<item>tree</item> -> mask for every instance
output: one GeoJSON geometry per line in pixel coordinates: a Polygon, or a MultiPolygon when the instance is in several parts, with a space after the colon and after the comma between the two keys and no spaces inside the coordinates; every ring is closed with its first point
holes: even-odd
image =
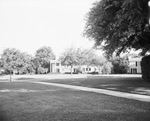
{"type": "Polygon", "coordinates": [[[150,82],[150,55],[146,55],[148,56],[143,57],[141,63],[142,77],[142,78],[148,82],[150,82]]]}
{"type": "Polygon", "coordinates": [[[84,49],[78,48],[76,51],[76,55],[77,63],[79,66],[79,71],[82,65],[87,65],[88,66],[93,65],[93,61],[96,57],[96,56],[93,49],[84,49]]]}
{"type": "Polygon", "coordinates": [[[102,69],[103,67],[106,63],[105,64],[106,60],[104,57],[96,56],[91,60],[91,65],[93,65],[97,67],[99,71],[99,73],[102,73],[102,69]]]}
{"type": "Polygon", "coordinates": [[[11,73],[13,73],[15,69],[16,71],[20,65],[21,67],[21,55],[20,51],[13,48],[11,49],[12,48],[8,48],[4,50],[1,56],[1,62],[5,71],[9,73],[10,73],[10,82],[11,80],[11,73]]]}
{"type": "Polygon", "coordinates": [[[21,53],[22,59],[21,57],[22,61],[22,64],[18,70],[18,73],[21,74],[28,74],[35,73],[35,66],[33,61],[34,59],[32,56],[26,53],[21,53]]]}
{"type": "Polygon", "coordinates": [[[108,58],[111,57],[112,53],[114,52],[118,54],[118,56],[121,52],[125,52],[129,49],[133,48],[137,50],[141,49],[142,50],[141,55],[145,55],[146,52],[150,51],[150,25],[148,25],[148,1],[150,0],[102,0],[93,4],[93,8],[90,11],[87,16],[87,21],[85,29],[84,34],[86,37],[91,38],[95,40],[95,46],[97,47],[103,45],[102,49],[104,50],[108,58]]]}
{"type": "Polygon", "coordinates": [[[86,54],[84,49],[78,48],[77,47],[76,53],[76,57],[77,61],[78,69],[77,71],[81,73],[82,73],[82,71],[81,66],[85,64],[85,56],[86,54]]]}
{"type": "MultiPolygon", "coordinates": [[[[48,47],[45,46],[40,48],[36,51],[35,58],[37,58],[33,61],[37,64],[35,64],[37,69],[40,67],[41,68],[41,67],[49,70],[48,71],[49,73],[50,69],[50,60],[54,60],[55,58],[55,56],[51,48],[49,47],[48,47]]],[[[43,69],[39,69],[42,70],[44,70],[43,69]]],[[[43,72],[45,71],[41,71],[43,72]]]]}
{"type": "Polygon", "coordinates": [[[86,64],[85,63],[86,50],[79,48],[77,48],[76,53],[76,58],[79,66],[86,64]]]}
{"type": "Polygon", "coordinates": [[[107,61],[106,60],[102,69],[102,74],[110,74],[112,69],[112,65],[111,62],[107,61]]]}
{"type": "MultiPolygon", "coordinates": [[[[90,68],[89,67],[90,65],[94,65],[94,59],[96,59],[97,55],[95,53],[93,49],[85,49],[85,62],[84,62],[86,66],[87,64],[87,68],[90,68]]],[[[88,73],[89,73],[89,69],[88,69],[88,73]]]]}
{"type": "Polygon", "coordinates": [[[59,59],[61,61],[62,65],[66,65],[71,67],[71,75],[72,73],[72,69],[75,64],[76,66],[78,62],[77,59],[76,53],[77,53],[76,49],[71,47],[71,48],[66,49],[62,54],[59,59]]]}
{"type": "Polygon", "coordinates": [[[121,58],[120,57],[116,57],[111,60],[113,66],[112,73],[117,74],[126,74],[128,72],[129,68],[129,63],[128,58],[129,57],[125,56],[121,58]]]}

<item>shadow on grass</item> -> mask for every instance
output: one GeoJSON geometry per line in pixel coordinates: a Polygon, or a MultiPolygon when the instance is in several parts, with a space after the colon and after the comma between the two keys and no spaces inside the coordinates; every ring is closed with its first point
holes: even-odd
{"type": "Polygon", "coordinates": [[[8,116],[7,116],[6,112],[1,109],[0,110],[0,121],[9,121],[11,120],[8,120],[8,116]]]}

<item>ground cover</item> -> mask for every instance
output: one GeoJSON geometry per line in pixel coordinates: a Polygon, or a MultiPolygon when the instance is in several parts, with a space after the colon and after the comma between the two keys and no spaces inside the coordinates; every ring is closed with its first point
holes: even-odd
{"type": "Polygon", "coordinates": [[[150,104],[142,102],[131,100],[109,96],[92,93],[68,89],[45,85],[35,84],[27,82],[0,82],[0,121],[101,121],[99,120],[106,121],[113,121],[111,120],[120,121],[139,121],[143,120],[145,121],[149,121],[150,117],[149,112],[150,108],[150,104]]]}
{"type": "Polygon", "coordinates": [[[47,80],[42,80],[45,82],[57,83],[64,84],[80,86],[89,87],[104,89],[119,91],[132,93],[136,93],[146,95],[150,95],[150,83],[143,81],[144,80],[140,77],[124,77],[104,76],[88,76],[88,78],[72,79],[63,79],[47,80]]]}

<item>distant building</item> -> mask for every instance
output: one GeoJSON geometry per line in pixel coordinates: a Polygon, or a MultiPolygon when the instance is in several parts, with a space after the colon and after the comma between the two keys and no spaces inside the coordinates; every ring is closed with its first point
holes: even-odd
{"type": "Polygon", "coordinates": [[[85,65],[81,66],[82,73],[86,73],[99,72],[99,69],[95,66],[90,66],[85,65]]]}
{"type": "Polygon", "coordinates": [[[62,71],[62,69],[61,62],[56,60],[50,60],[50,73],[61,73],[62,71]]]}
{"type": "MultiPolygon", "coordinates": [[[[68,65],[62,66],[60,61],[54,60],[50,60],[50,73],[71,73],[71,66],[66,66],[68,65]]],[[[81,67],[77,66],[73,66],[72,71],[72,73],[87,73],[98,72],[98,71],[97,67],[93,66],[82,65],[81,67]]]]}
{"type": "MultiPolygon", "coordinates": [[[[143,58],[139,57],[129,57],[128,60],[123,61],[123,63],[129,65],[129,68],[128,73],[133,74],[137,74],[141,73],[141,59],[143,58]]],[[[62,66],[60,61],[54,60],[50,60],[50,73],[71,73],[71,66],[62,66]]],[[[73,66],[72,71],[72,73],[88,73],[97,72],[101,74],[102,73],[100,68],[100,71],[96,66],[92,66],[82,65],[81,67],[77,66],[73,66]]]]}
{"type": "MultiPolygon", "coordinates": [[[[98,71],[97,67],[93,66],[82,65],[81,67],[77,66],[73,66],[72,69],[72,73],[88,73],[97,72],[98,71]]],[[[61,66],[61,72],[59,73],[71,73],[71,66],[61,66]]]]}
{"type": "Polygon", "coordinates": [[[134,74],[142,73],[141,72],[141,59],[143,58],[139,57],[134,57],[136,58],[129,58],[129,73],[134,74]]]}

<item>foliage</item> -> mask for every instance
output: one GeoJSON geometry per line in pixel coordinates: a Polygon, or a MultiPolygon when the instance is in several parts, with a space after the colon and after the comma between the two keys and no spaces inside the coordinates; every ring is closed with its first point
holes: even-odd
{"type": "Polygon", "coordinates": [[[79,66],[79,71],[81,71],[81,66],[84,65],[91,66],[89,65],[94,65],[94,61],[93,63],[94,59],[98,56],[96,56],[93,49],[82,49],[78,48],[76,54],[77,63],[79,66]]]}
{"type": "Polygon", "coordinates": [[[22,66],[21,54],[20,51],[13,48],[11,49],[8,48],[4,50],[1,56],[1,62],[3,66],[3,68],[7,71],[5,72],[9,72],[15,70],[16,70],[20,67],[22,66]]]}
{"type": "Polygon", "coordinates": [[[106,61],[102,69],[102,74],[110,74],[112,69],[112,65],[111,62],[106,61]]]}
{"type": "Polygon", "coordinates": [[[35,57],[34,63],[35,63],[37,69],[40,67],[42,67],[46,69],[46,68],[49,69],[48,73],[50,70],[50,60],[54,60],[55,58],[55,56],[51,48],[49,47],[44,46],[44,47],[39,48],[36,52],[35,57]]]}
{"type": "Polygon", "coordinates": [[[85,51],[85,59],[84,64],[88,65],[86,66],[93,65],[93,61],[97,56],[95,54],[93,49],[87,49],[83,50],[85,51]]]}
{"type": "Polygon", "coordinates": [[[1,64],[2,66],[5,71],[5,73],[9,73],[10,71],[18,74],[22,74],[33,73],[35,72],[35,67],[33,61],[33,57],[25,53],[22,53],[18,50],[13,48],[11,49],[12,48],[8,48],[4,50],[1,56],[1,64]]]}
{"type": "Polygon", "coordinates": [[[111,60],[112,61],[113,69],[112,68],[112,73],[117,74],[126,74],[127,73],[129,68],[129,63],[128,58],[129,57],[125,56],[121,58],[120,57],[116,57],[111,60]]]}
{"type": "Polygon", "coordinates": [[[59,60],[62,62],[62,65],[67,65],[73,67],[74,65],[78,65],[79,67],[77,71],[81,72],[79,71],[81,71],[81,66],[84,65],[88,65],[86,66],[92,65],[93,61],[93,60],[96,56],[93,50],[94,49],[84,49],[78,48],[76,49],[74,48],[70,48],[66,50],[61,56],[59,60]]]}
{"type": "Polygon", "coordinates": [[[71,48],[66,49],[62,54],[59,59],[61,61],[62,65],[72,66],[71,67],[71,75],[72,73],[72,69],[74,65],[77,65],[78,61],[77,60],[76,51],[77,53],[76,49],[71,47],[71,48]]]}
{"type": "Polygon", "coordinates": [[[87,21],[84,34],[86,37],[91,38],[95,40],[95,46],[97,47],[103,45],[102,49],[104,50],[107,57],[111,56],[114,51],[118,54],[132,48],[137,49],[135,50],[141,49],[144,56],[147,51],[150,51],[150,27],[148,24],[148,1],[150,0],[102,0],[93,4],[93,8],[90,11],[87,16],[87,21]]]}
{"type": "Polygon", "coordinates": [[[21,53],[22,55],[22,67],[18,70],[19,74],[28,74],[26,73],[30,74],[35,73],[35,66],[33,62],[34,58],[30,55],[25,53],[21,53]]]}
{"type": "Polygon", "coordinates": [[[77,48],[76,53],[76,57],[78,65],[84,65],[85,63],[86,58],[87,50],[79,48],[77,48]]]}
{"type": "Polygon", "coordinates": [[[62,65],[72,66],[77,64],[76,50],[73,48],[69,48],[65,50],[62,54],[59,59],[61,61],[62,65]]]}
{"type": "Polygon", "coordinates": [[[146,56],[142,58],[141,65],[142,74],[142,78],[147,81],[150,82],[150,55],[148,56],[146,56]]]}
{"type": "Polygon", "coordinates": [[[38,75],[39,74],[43,74],[47,73],[48,69],[47,68],[39,67],[37,70],[38,75]]]}
{"type": "Polygon", "coordinates": [[[103,67],[106,63],[106,59],[104,57],[98,56],[96,56],[92,59],[91,64],[92,65],[93,65],[97,67],[99,71],[99,73],[103,73],[101,72],[103,67]]]}

